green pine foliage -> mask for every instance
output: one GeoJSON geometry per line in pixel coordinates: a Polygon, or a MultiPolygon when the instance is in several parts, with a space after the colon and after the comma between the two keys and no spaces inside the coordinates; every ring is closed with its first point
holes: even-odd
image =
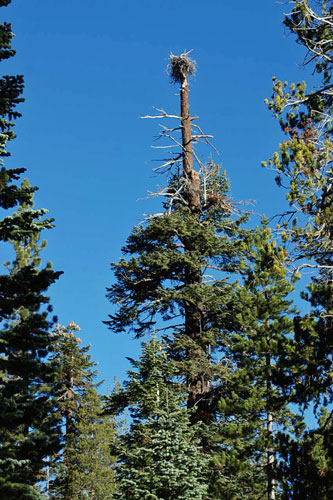
{"type": "Polygon", "coordinates": [[[184,408],[168,408],[158,412],[154,418],[149,418],[145,425],[132,427],[130,436],[127,437],[125,450],[126,456],[124,463],[118,466],[119,493],[117,498],[125,500],[172,500],[176,498],[180,500],[200,500],[206,498],[207,486],[205,479],[207,464],[207,459],[200,454],[198,438],[195,437],[196,429],[190,424],[190,420],[184,408]]]}
{"type": "Polygon", "coordinates": [[[282,237],[293,244],[292,261],[298,272],[304,269],[313,271],[312,280],[302,295],[308,302],[311,308],[307,315],[295,319],[295,334],[299,343],[300,359],[300,375],[304,389],[298,396],[305,404],[326,405],[332,400],[332,338],[333,298],[332,277],[333,270],[332,195],[332,75],[333,39],[331,26],[333,17],[333,6],[331,1],[318,1],[318,12],[314,11],[307,0],[296,2],[291,16],[286,18],[285,24],[297,37],[298,42],[305,46],[308,58],[305,62],[314,64],[320,78],[313,91],[307,91],[305,82],[291,85],[288,90],[287,85],[275,80],[273,96],[269,106],[280,118],[280,124],[287,138],[268,162],[277,170],[277,184],[287,181],[289,185],[286,195],[291,207],[283,226],[282,237]]]}
{"type": "Polygon", "coordinates": [[[157,405],[159,405],[159,393],[167,390],[176,394],[180,394],[182,390],[182,384],[174,380],[175,370],[174,363],[167,358],[166,349],[166,345],[157,340],[155,333],[149,342],[143,344],[139,361],[128,357],[133,369],[128,370],[128,377],[121,385],[117,384],[112,394],[106,398],[106,403],[107,411],[113,415],[118,415],[126,410],[130,411],[131,417],[135,420],[146,419],[157,411],[157,405]]]}
{"type": "Polygon", "coordinates": [[[314,280],[312,294],[314,299],[317,282],[329,285],[332,268],[332,195],[331,191],[332,177],[332,77],[333,47],[332,25],[333,9],[332,1],[318,1],[318,13],[312,9],[308,0],[297,0],[291,15],[285,18],[285,24],[291,32],[297,36],[297,42],[303,45],[307,51],[304,64],[313,64],[319,76],[314,79],[314,90],[308,90],[305,82],[291,83],[279,81],[274,77],[272,100],[268,104],[280,121],[281,127],[286,137],[268,163],[277,173],[276,182],[280,185],[282,181],[287,188],[286,197],[291,206],[288,216],[292,224],[284,224],[285,228],[284,239],[291,239],[295,245],[295,259],[308,259],[300,267],[312,266],[318,269],[318,278],[314,280]]]}
{"type": "Polygon", "coordinates": [[[86,499],[102,500],[113,499],[115,486],[114,477],[114,459],[111,453],[111,447],[115,434],[114,421],[105,415],[101,398],[97,391],[98,383],[95,382],[96,372],[96,363],[92,361],[89,353],[89,346],[80,346],[81,340],[75,335],[79,328],[73,321],[66,328],[58,325],[53,333],[56,344],[56,351],[54,359],[60,368],[60,377],[58,382],[57,401],[58,409],[62,417],[64,430],[62,451],[53,459],[53,465],[50,470],[46,488],[48,498],[68,500],[82,500],[86,499]]]}
{"type": "Polygon", "coordinates": [[[320,412],[318,425],[315,429],[307,430],[303,433],[302,439],[294,439],[290,438],[284,442],[281,442],[279,450],[284,457],[284,461],[281,463],[283,494],[281,498],[285,500],[293,499],[298,500],[329,500],[332,496],[333,492],[332,435],[332,414],[325,409],[320,412]]]}

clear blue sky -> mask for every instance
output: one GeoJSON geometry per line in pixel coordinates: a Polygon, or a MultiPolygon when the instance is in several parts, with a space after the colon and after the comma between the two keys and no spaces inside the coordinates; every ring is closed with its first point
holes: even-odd
{"type": "Polygon", "coordinates": [[[234,200],[256,200],[254,211],[271,215],[282,210],[284,193],[274,186],[274,175],[259,165],[275,151],[281,138],[278,125],[262,101],[271,95],[271,76],[290,81],[306,78],[305,72],[297,66],[305,55],[292,36],[287,37],[282,23],[283,15],[291,7],[274,0],[233,1],[163,0],[12,0],[12,5],[0,10],[1,19],[10,22],[16,35],[13,43],[18,55],[2,66],[2,73],[25,75],[25,102],[20,109],[23,114],[16,127],[17,138],[10,146],[12,157],[6,166],[25,167],[30,182],[40,188],[36,196],[36,207],[46,207],[56,220],[56,228],[44,235],[49,241],[43,260],[52,260],[55,270],[64,270],[64,275],[50,290],[54,311],[63,325],[74,321],[80,325],[82,342],[91,344],[92,357],[99,363],[100,378],[106,378],[110,387],[114,375],[122,378],[127,367],[126,356],[134,356],[138,349],[138,343],[125,334],[112,334],[102,323],[111,310],[104,292],[113,279],[108,264],[121,258],[121,249],[133,225],[142,220],[142,214],[156,211],[156,201],[142,200],[150,189],[164,182],[150,173],[157,153],[149,147],[158,130],[158,121],[139,120],[139,116],[152,113],[152,106],[162,107],[170,112],[178,112],[177,88],[171,85],[165,72],[169,54],[191,49],[198,65],[198,72],[191,85],[191,112],[200,116],[199,123],[206,132],[214,134],[214,144],[220,152],[218,160],[228,172],[234,200]]]}

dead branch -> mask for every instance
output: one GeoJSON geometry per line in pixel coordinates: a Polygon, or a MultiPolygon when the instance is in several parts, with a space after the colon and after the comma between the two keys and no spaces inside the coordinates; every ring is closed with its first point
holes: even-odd
{"type": "Polygon", "coordinates": [[[211,265],[213,264],[207,264],[206,263],[205,268],[216,270],[222,272],[224,272],[224,269],[220,268],[222,267],[211,265]]]}
{"type": "Polygon", "coordinates": [[[181,117],[180,116],[167,113],[164,109],[161,109],[154,106],[151,107],[160,113],[161,114],[155,115],[148,115],[142,116],[139,118],[144,119],[149,119],[166,118],[181,119],[181,117]]]}
{"type": "Polygon", "coordinates": [[[198,124],[193,124],[192,127],[194,127],[199,130],[200,134],[202,135],[202,137],[206,138],[206,144],[210,146],[216,153],[217,154],[219,155],[219,153],[215,146],[210,143],[210,141],[208,141],[208,138],[213,138],[213,136],[211,135],[204,134],[204,133],[198,124]]]}
{"type": "Polygon", "coordinates": [[[195,151],[193,149],[192,153],[193,151],[193,155],[198,164],[199,164],[200,168],[201,170],[203,165],[200,159],[198,157],[195,151]]]}
{"type": "Polygon", "coordinates": [[[166,161],[162,164],[157,167],[153,168],[153,171],[159,171],[164,168],[166,168],[166,171],[170,170],[175,163],[176,163],[182,158],[183,154],[181,153],[178,155],[173,159],[166,161]]]}
{"type": "MultiPolygon", "coordinates": [[[[328,269],[333,271],[333,266],[328,265],[312,264],[306,263],[302,263],[301,265],[297,267],[295,272],[297,273],[298,272],[302,269],[304,268],[323,269],[328,269]]],[[[333,275],[332,278],[333,280],[333,275]]]]}

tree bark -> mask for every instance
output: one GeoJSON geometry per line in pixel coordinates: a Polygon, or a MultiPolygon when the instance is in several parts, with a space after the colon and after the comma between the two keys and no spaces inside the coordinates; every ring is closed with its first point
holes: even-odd
{"type": "MultiPolygon", "coordinates": [[[[195,408],[192,418],[193,422],[200,421],[207,423],[211,422],[211,413],[209,410],[208,395],[210,383],[207,377],[202,373],[200,360],[201,361],[207,357],[207,351],[208,346],[202,341],[203,323],[203,305],[199,302],[185,301],[185,335],[196,343],[197,347],[194,351],[187,351],[187,357],[192,363],[193,372],[188,377],[188,387],[189,391],[188,404],[188,408],[195,408]]],[[[189,87],[186,71],[182,73],[180,94],[181,100],[181,117],[182,137],[183,159],[183,175],[185,180],[184,197],[193,216],[197,217],[198,225],[200,222],[201,202],[200,179],[199,174],[194,170],[193,163],[193,149],[191,125],[191,119],[189,109],[189,87]]],[[[188,265],[185,271],[185,286],[201,284],[201,271],[195,271],[188,265]]],[[[196,242],[184,242],[184,250],[190,261],[192,256],[196,253],[196,242]]]]}
{"type": "Polygon", "coordinates": [[[181,95],[181,116],[182,136],[183,158],[183,172],[186,184],[186,201],[188,202],[190,210],[194,213],[199,212],[201,208],[200,191],[200,179],[198,174],[193,167],[193,150],[191,126],[191,119],[189,109],[189,87],[186,73],[182,74],[180,97],[181,95]]]}

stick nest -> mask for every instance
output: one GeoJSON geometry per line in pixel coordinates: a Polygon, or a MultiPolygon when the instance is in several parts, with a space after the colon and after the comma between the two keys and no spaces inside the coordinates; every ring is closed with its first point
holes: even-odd
{"type": "Polygon", "coordinates": [[[168,65],[168,72],[173,83],[182,82],[187,75],[194,75],[196,71],[196,62],[187,55],[192,51],[188,51],[179,55],[170,54],[170,61],[168,65]]]}

